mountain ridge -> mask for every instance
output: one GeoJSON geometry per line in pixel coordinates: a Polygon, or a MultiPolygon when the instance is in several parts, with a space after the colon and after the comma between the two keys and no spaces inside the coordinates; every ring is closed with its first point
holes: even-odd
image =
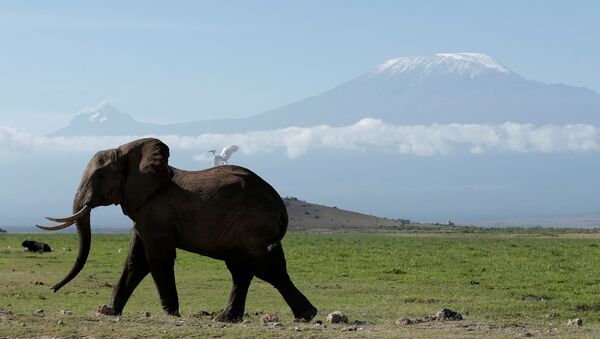
{"type": "Polygon", "coordinates": [[[389,123],[405,125],[443,123],[503,123],[508,121],[520,123],[547,124],[589,123],[600,124],[600,95],[592,90],[563,84],[545,84],[522,77],[491,57],[481,53],[441,53],[433,56],[390,59],[368,71],[325,92],[247,118],[202,120],[164,125],[140,122],[125,113],[118,112],[109,101],[96,107],[99,112],[85,110],[76,115],[68,126],[53,132],[48,136],[121,135],[175,134],[182,135],[196,135],[204,133],[232,133],[283,128],[292,126],[307,127],[323,124],[334,126],[350,125],[365,117],[377,118],[389,123]],[[113,118],[101,121],[103,109],[112,113],[113,118]]]}

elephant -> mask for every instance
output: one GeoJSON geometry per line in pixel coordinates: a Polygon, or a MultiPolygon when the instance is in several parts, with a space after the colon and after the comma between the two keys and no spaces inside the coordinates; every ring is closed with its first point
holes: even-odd
{"type": "Polygon", "coordinates": [[[23,247],[27,250],[25,251],[38,252],[50,252],[52,251],[51,247],[47,244],[45,243],[32,240],[24,240],[22,243],[22,247],[23,247]]]}
{"type": "Polygon", "coordinates": [[[225,322],[238,322],[243,318],[248,288],[254,276],[268,282],[279,291],[298,321],[310,321],[318,311],[295,286],[287,272],[284,253],[281,241],[287,230],[288,216],[284,202],[274,188],[256,174],[246,168],[230,165],[220,166],[198,171],[181,170],[170,166],[168,160],[170,154],[168,146],[158,139],[144,138],[127,143],[116,148],[100,151],[93,156],[85,169],[73,202],[73,215],[66,218],[46,218],[62,224],[55,226],[37,226],[46,230],[57,230],[76,224],[79,241],[79,248],[76,260],[70,272],[52,288],[55,292],[76,277],[85,265],[91,245],[90,211],[97,206],[120,205],[123,213],[133,221],[129,252],[118,283],[113,286],[111,304],[98,306],[97,312],[107,315],[120,315],[136,286],[150,273],[156,285],[163,310],[166,315],[179,316],[179,304],[174,272],[174,263],[177,248],[224,261],[231,274],[233,285],[225,308],[214,319],[225,322]]]}

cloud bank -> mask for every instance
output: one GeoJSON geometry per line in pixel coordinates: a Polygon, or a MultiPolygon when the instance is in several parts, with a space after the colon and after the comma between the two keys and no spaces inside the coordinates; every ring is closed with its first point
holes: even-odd
{"type": "MultiPolygon", "coordinates": [[[[207,150],[235,144],[240,146],[240,151],[248,155],[284,151],[290,159],[297,158],[309,152],[325,150],[365,152],[375,150],[382,150],[395,153],[423,156],[445,155],[465,151],[474,154],[481,154],[491,152],[544,153],[567,152],[593,152],[600,151],[600,130],[594,126],[586,124],[552,125],[539,126],[528,124],[506,123],[498,125],[474,124],[391,125],[377,119],[365,118],[352,125],[340,127],[322,125],[311,127],[292,127],[281,129],[229,134],[203,134],[196,136],[184,136],[170,135],[156,136],[169,145],[172,150],[183,150],[198,151],[202,154],[207,150]]],[[[89,152],[114,147],[144,136],[66,137],[48,137],[31,135],[0,125],[0,155],[15,152],[89,152]]],[[[196,160],[205,160],[204,155],[197,155],[196,160]]]]}

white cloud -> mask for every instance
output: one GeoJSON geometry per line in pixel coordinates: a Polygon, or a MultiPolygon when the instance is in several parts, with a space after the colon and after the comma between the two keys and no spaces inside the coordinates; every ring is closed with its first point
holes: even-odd
{"type": "MultiPolygon", "coordinates": [[[[544,153],[563,152],[591,152],[600,150],[600,131],[595,126],[583,124],[537,126],[529,124],[506,123],[499,125],[473,124],[391,125],[377,119],[365,118],[352,125],[341,127],[332,127],[325,125],[304,128],[292,127],[282,129],[229,134],[204,134],[196,136],[179,136],[173,135],[157,136],[174,150],[190,150],[199,152],[195,159],[199,161],[207,160],[206,151],[213,148],[218,149],[228,145],[235,144],[240,146],[240,151],[246,154],[252,154],[284,151],[289,158],[297,158],[311,151],[328,150],[353,151],[385,150],[391,152],[421,156],[429,156],[464,151],[474,154],[482,154],[488,152],[517,152],[521,153],[538,152],[544,153]]],[[[0,155],[10,152],[38,151],[51,152],[89,152],[114,147],[143,136],[95,137],[43,137],[21,132],[8,127],[0,126],[0,155]]]]}

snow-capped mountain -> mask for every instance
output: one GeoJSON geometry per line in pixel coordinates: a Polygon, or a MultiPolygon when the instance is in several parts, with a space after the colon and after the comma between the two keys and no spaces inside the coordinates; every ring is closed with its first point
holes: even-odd
{"type": "Polygon", "coordinates": [[[106,100],[95,106],[86,108],[77,113],[68,126],[49,134],[49,136],[69,136],[92,135],[137,135],[150,133],[160,126],[158,125],[138,122],[129,115],[119,111],[113,106],[111,100],[106,100]]]}
{"type": "Polygon", "coordinates": [[[387,122],[401,124],[457,123],[503,123],[507,121],[538,124],[593,123],[600,123],[600,95],[586,88],[578,88],[560,84],[549,85],[526,79],[487,55],[472,53],[446,53],[432,56],[391,59],[377,66],[371,71],[321,94],[259,115],[265,124],[281,125],[285,122],[303,126],[325,123],[335,125],[352,123],[366,116],[377,117],[387,122]]]}
{"type": "Polygon", "coordinates": [[[397,74],[406,73],[414,73],[419,77],[424,78],[430,75],[449,74],[461,74],[474,78],[488,72],[498,72],[507,74],[511,74],[511,71],[494,59],[489,56],[478,53],[441,53],[433,56],[423,57],[406,57],[391,59],[376,67],[373,73],[397,74]]]}
{"type": "Polygon", "coordinates": [[[585,123],[600,124],[600,95],[592,90],[559,84],[549,85],[527,79],[517,74],[490,56],[477,53],[444,53],[423,57],[405,57],[387,60],[370,71],[321,94],[260,114],[246,118],[199,121],[181,124],[157,125],[137,122],[129,116],[118,111],[108,103],[81,113],[75,117],[69,126],[53,133],[52,135],[72,135],[165,134],[196,135],[202,133],[226,133],[298,126],[312,126],[322,124],[337,126],[353,124],[365,117],[379,118],[389,123],[405,124],[460,123],[503,123],[508,121],[520,123],[551,124],[585,123]]]}

